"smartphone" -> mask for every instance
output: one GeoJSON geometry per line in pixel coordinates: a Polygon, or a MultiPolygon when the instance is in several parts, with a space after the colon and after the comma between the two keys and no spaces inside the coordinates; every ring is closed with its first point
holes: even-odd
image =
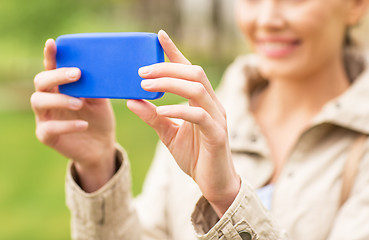
{"type": "Polygon", "coordinates": [[[87,33],[71,34],[59,36],[56,40],[57,52],[56,56],[57,68],[68,67],[78,67],[81,71],[81,77],[78,81],[59,86],[59,92],[75,97],[92,98],[142,99],[156,99],[162,97],[164,93],[160,92],[149,92],[142,89],[141,84],[142,79],[138,74],[138,68],[160,62],[164,62],[164,52],[159,42],[157,34],[153,33],[146,33],[134,32],[132,33],[87,33]]]}

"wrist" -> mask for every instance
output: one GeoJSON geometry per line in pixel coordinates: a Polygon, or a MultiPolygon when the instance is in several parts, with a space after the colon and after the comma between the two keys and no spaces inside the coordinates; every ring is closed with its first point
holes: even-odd
{"type": "Polygon", "coordinates": [[[241,184],[241,180],[239,176],[237,175],[232,182],[227,189],[223,191],[223,194],[219,194],[217,198],[209,199],[207,199],[214,210],[220,219],[222,217],[232,204],[236,198],[240,190],[241,184]]]}
{"type": "Polygon", "coordinates": [[[113,149],[109,151],[103,156],[99,160],[92,163],[86,164],[82,164],[77,161],[73,161],[74,166],[78,179],[78,183],[83,190],[89,193],[96,191],[106,184],[114,175],[117,169],[116,151],[117,150],[113,149]]]}

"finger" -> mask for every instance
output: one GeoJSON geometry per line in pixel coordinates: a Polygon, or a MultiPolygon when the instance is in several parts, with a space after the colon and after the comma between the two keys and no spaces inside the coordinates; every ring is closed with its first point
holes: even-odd
{"type": "Polygon", "coordinates": [[[199,82],[203,84],[205,88],[213,100],[217,105],[223,116],[225,117],[225,111],[222,105],[219,101],[211,84],[207,77],[205,72],[201,66],[193,65],[187,65],[176,63],[159,63],[140,68],[139,71],[140,76],[147,79],[150,78],[156,78],[165,77],[178,78],[187,80],[195,82],[199,82]]]}
{"type": "Polygon", "coordinates": [[[178,129],[178,125],[171,120],[165,117],[159,116],[156,112],[156,106],[148,101],[142,100],[127,100],[127,107],[140,118],[146,123],[154,129],[157,133],[162,142],[166,145],[168,145],[175,135],[178,129]]]}
{"type": "Polygon", "coordinates": [[[144,80],[141,83],[142,88],[147,91],[154,92],[167,92],[175,94],[185,98],[189,100],[190,104],[204,108],[211,116],[218,119],[221,115],[216,104],[210,96],[206,89],[201,83],[197,82],[193,82],[180,79],[170,78],[160,78],[156,79],[152,79],[144,80]]]}
{"type": "Polygon", "coordinates": [[[75,110],[79,110],[81,109],[83,105],[83,101],[81,99],[72,97],[66,95],[54,93],[40,92],[36,92],[32,94],[31,99],[31,105],[35,112],[39,113],[39,112],[52,109],[62,109],[75,110]]]}
{"type": "Polygon", "coordinates": [[[56,54],[57,50],[55,42],[53,39],[48,39],[45,44],[44,53],[44,64],[45,70],[51,70],[56,68],[56,54]]]}
{"type": "Polygon", "coordinates": [[[219,138],[218,132],[216,128],[216,124],[209,114],[204,109],[200,107],[196,107],[181,105],[171,105],[169,106],[161,106],[157,107],[156,111],[159,116],[164,117],[175,118],[190,122],[199,126],[201,131],[203,131],[205,135],[211,138],[219,138]]]}
{"type": "Polygon", "coordinates": [[[139,73],[141,77],[146,78],[156,78],[167,77],[183,79],[195,82],[199,82],[203,84],[210,95],[214,100],[216,97],[214,91],[202,67],[195,65],[187,65],[176,63],[160,63],[152,65],[143,67],[139,69],[139,73]]]}
{"type": "Polygon", "coordinates": [[[47,121],[39,123],[36,129],[36,135],[39,140],[43,143],[47,145],[53,145],[61,135],[66,134],[85,131],[88,127],[88,122],[81,120],[75,120],[61,121],[53,120],[51,121],[47,121]]]}
{"type": "Polygon", "coordinates": [[[53,88],[63,84],[69,83],[77,81],[80,77],[81,75],[81,71],[77,68],[58,68],[60,69],[55,69],[47,71],[42,72],[36,75],[35,79],[34,80],[35,89],[38,91],[51,91],[53,88]]]}
{"type": "Polygon", "coordinates": [[[168,58],[171,62],[180,63],[184,64],[191,65],[190,61],[185,58],[184,56],[178,49],[168,35],[164,30],[160,30],[158,33],[159,42],[163,48],[164,51],[168,58]]]}
{"type": "Polygon", "coordinates": [[[176,63],[171,63],[165,62],[167,63],[159,63],[139,68],[139,75],[144,78],[153,78],[168,77],[179,78],[192,81],[202,82],[206,82],[207,77],[204,71],[200,66],[194,65],[187,65],[176,63]]]}

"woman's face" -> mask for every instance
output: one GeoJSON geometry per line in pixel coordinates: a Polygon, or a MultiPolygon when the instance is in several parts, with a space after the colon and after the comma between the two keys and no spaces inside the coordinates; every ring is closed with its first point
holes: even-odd
{"type": "Polygon", "coordinates": [[[309,76],[334,61],[340,61],[345,32],[348,25],[348,19],[350,4],[350,0],[238,0],[237,9],[237,20],[240,28],[247,38],[257,55],[259,55],[261,60],[261,71],[264,76],[268,78],[297,78],[303,76],[309,76]]]}

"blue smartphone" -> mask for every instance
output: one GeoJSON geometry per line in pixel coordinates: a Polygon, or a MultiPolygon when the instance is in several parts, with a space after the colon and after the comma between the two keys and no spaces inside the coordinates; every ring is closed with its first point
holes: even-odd
{"type": "Polygon", "coordinates": [[[81,77],[78,81],[59,86],[59,91],[64,94],[76,97],[91,98],[107,98],[130,99],[156,99],[162,97],[164,93],[160,92],[149,92],[142,89],[141,84],[142,79],[138,74],[138,68],[160,62],[164,62],[164,52],[159,42],[157,34],[153,33],[80,33],[59,36],[56,40],[57,52],[56,56],[57,68],[66,67],[78,67],[81,71],[81,77]]]}

